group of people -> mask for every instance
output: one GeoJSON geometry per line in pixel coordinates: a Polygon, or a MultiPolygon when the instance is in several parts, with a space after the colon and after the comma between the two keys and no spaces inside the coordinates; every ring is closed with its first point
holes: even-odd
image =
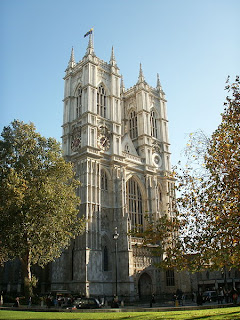
{"type": "Polygon", "coordinates": [[[224,300],[226,304],[227,303],[232,303],[236,304],[237,303],[238,295],[238,291],[234,288],[230,290],[231,289],[226,289],[220,288],[218,291],[218,304],[222,304],[224,300]]]}
{"type": "Polygon", "coordinates": [[[183,290],[177,289],[175,295],[174,294],[175,305],[184,305],[185,296],[183,292],[181,291],[183,290]]]}
{"type": "Polygon", "coordinates": [[[54,297],[50,295],[46,297],[46,305],[49,309],[51,306],[60,307],[64,305],[69,306],[71,306],[74,299],[72,297],[68,297],[58,296],[54,297]]]}
{"type": "MultiPolygon", "coordinates": [[[[216,300],[213,300],[218,302],[218,304],[223,304],[224,301],[226,304],[231,303],[237,304],[238,296],[238,291],[235,289],[234,288],[230,290],[228,289],[219,288],[216,293],[217,293],[216,297],[213,298],[216,300]]],[[[203,296],[201,292],[198,292],[195,299],[195,294],[192,295],[192,301],[196,301],[197,305],[201,305],[205,302],[208,301],[212,301],[210,298],[210,300],[203,299],[203,296]]]]}

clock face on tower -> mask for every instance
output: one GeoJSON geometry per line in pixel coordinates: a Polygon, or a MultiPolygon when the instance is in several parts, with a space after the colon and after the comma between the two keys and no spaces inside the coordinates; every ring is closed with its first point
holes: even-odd
{"type": "Polygon", "coordinates": [[[154,153],[152,157],[153,161],[153,163],[156,167],[160,168],[162,165],[162,159],[160,155],[156,153],[154,153]]]}
{"type": "Polygon", "coordinates": [[[98,139],[98,145],[103,151],[107,151],[110,147],[110,135],[108,129],[105,127],[101,127],[99,132],[98,139]]]}
{"type": "Polygon", "coordinates": [[[110,141],[109,137],[104,135],[100,135],[99,140],[99,144],[101,149],[106,151],[107,150],[109,149],[110,145],[110,141]]]}

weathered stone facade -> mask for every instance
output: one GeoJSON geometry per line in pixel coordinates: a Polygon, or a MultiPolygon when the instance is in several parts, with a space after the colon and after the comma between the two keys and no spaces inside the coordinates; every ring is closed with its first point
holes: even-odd
{"type": "Polygon", "coordinates": [[[166,103],[166,99],[158,76],[156,88],[150,87],[144,79],[141,64],[137,84],[126,90],[115,59],[113,48],[109,64],[103,61],[95,55],[92,41],[90,36],[86,53],[82,60],[76,64],[73,49],[64,79],[65,83],[63,129],[63,149],[65,158],[74,163],[77,176],[82,183],[78,191],[81,201],[80,214],[87,218],[86,233],[74,241],[69,249],[52,266],[52,290],[67,290],[88,295],[102,295],[111,296],[115,294],[133,299],[153,293],[157,294],[176,291],[175,283],[167,287],[165,273],[155,269],[153,258],[146,249],[137,247],[139,240],[130,236],[129,232],[133,227],[144,228],[146,214],[155,219],[165,213],[171,214],[174,181],[167,177],[170,167],[170,157],[166,103]],[[118,235],[116,255],[116,241],[113,236],[116,226],[118,235]]]}

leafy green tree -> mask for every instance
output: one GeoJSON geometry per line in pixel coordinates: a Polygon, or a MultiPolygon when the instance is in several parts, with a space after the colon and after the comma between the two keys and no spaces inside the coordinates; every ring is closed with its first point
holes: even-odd
{"type": "Polygon", "coordinates": [[[186,153],[188,161],[186,166],[173,173],[176,179],[177,195],[174,218],[166,216],[150,224],[144,234],[145,243],[162,243],[158,251],[163,257],[161,266],[169,267],[186,268],[194,270],[200,270],[206,267],[214,269],[240,268],[240,103],[239,76],[235,82],[231,84],[227,81],[226,89],[229,94],[226,99],[224,111],[222,115],[222,122],[210,138],[206,137],[203,132],[199,131],[190,135],[190,140],[187,146],[186,153]]]}
{"type": "Polygon", "coordinates": [[[60,256],[63,250],[69,246],[71,239],[82,233],[84,226],[84,220],[78,217],[80,200],[76,193],[79,183],[74,177],[74,171],[72,165],[63,159],[60,144],[53,138],[46,139],[37,133],[33,124],[26,124],[15,120],[8,127],[4,127],[0,142],[0,260],[1,264],[11,259],[20,258],[25,284],[26,296],[33,295],[32,288],[37,282],[31,271],[31,266],[36,264],[42,267],[60,256]]]}

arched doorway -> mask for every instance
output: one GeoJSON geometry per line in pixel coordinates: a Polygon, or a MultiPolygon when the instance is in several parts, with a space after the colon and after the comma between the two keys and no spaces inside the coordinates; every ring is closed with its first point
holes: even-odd
{"type": "Polygon", "coordinates": [[[140,277],[138,283],[138,288],[139,298],[141,299],[150,298],[148,297],[152,295],[152,280],[149,274],[145,273],[143,273],[140,277]]]}

